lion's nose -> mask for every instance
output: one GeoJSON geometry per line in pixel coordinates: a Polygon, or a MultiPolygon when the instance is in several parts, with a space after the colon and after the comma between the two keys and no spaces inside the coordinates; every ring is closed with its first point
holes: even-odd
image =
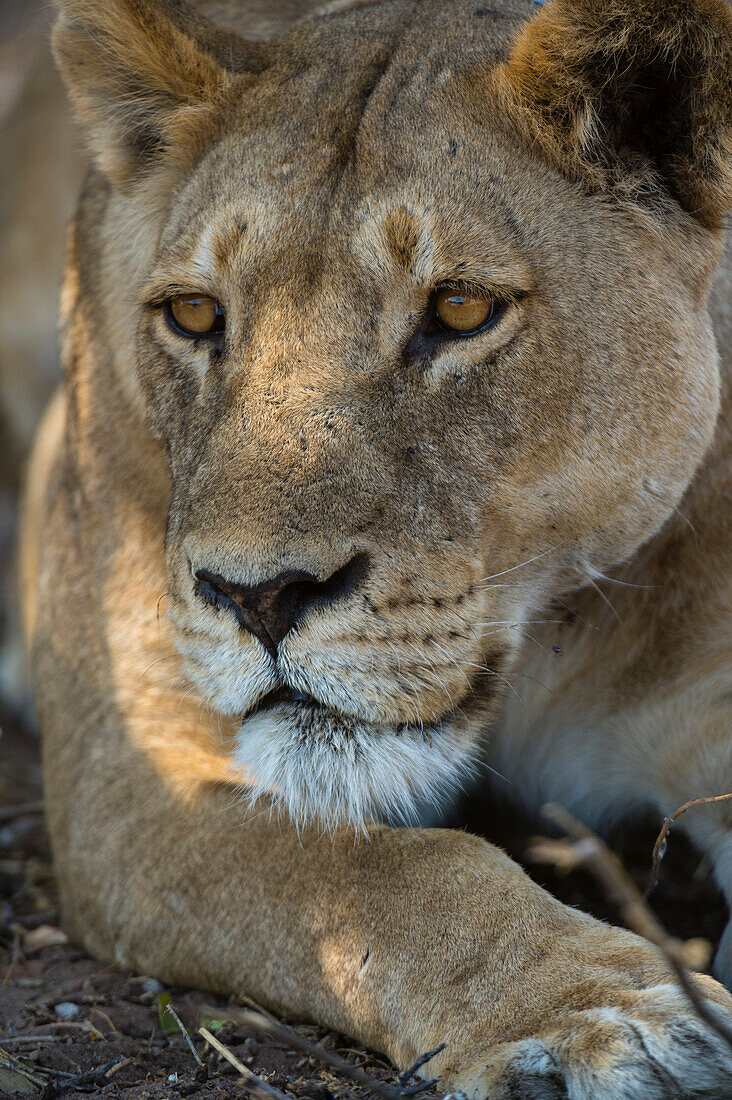
{"type": "Polygon", "coordinates": [[[226,608],[235,614],[241,626],[255,636],[276,661],[278,644],[309,610],[330,605],[354,591],[364,578],[368,570],[368,554],[360,552],[323,582],[311,573],[300,571],[289,571],[254,585],[243,585],[226,579],[221,575],[202,568],[196,572],[196,594],[212,606],[226,608]]]}

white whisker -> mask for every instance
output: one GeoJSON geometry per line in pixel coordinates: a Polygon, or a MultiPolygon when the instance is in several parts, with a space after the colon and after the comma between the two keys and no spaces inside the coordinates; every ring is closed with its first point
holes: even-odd
{"type": "Polygon", "coordinates": [[[504,576],[539,560],[545,557],[549,554],[561,548],[562,544],[560,543],[512,567],[481,579],[478,585],[482,585],[499,577],[504,576]]]}
{"type": "Polygon", "coordinates": [[[643,585],[627,582],[619,579],[613,578],[601,573],[597,570],[593,569],[593,578],[602,580],[608,583],[623,587],[632,589],[647,590],[657,589],[660,586],[654,585],[643,585]]]}
{"type": "Polygon", "coordinates": [[[178,654],[169,654],[171,655],[164,656],[157,659],[147,666],[141,674],[139,678],[139,682],[142,682],[152,668],[164,662],[178,658],[178,654]]]}
{"type": "Polygon", "coordinates": [[[588,576],[589,584],[597,593],[610,610],[611,612],[618,622],[622,624],[623,620],[610,600],[602,591],[595,582],[592,576],[588,576]]]}

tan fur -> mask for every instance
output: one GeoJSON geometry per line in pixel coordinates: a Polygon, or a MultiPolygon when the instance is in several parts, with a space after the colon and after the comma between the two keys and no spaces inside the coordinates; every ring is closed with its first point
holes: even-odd
{"type": "MultiPolygon", "coordinates": [[[[247,6],[229,4],[223,33],[174,4],[63,0],[54,43],[95,157],[74,225],[63,302],[65,394],[42,433],[31,477],[25,523],[27,622],[44,748],[48,811],[67,927],[96,954],[171,980],[242,994],[346,1032],[404,1064],[442,1040],[448,1043],[435,1068],[469,1096],[661,1097],[723,1095],[732,1066],[721,1044],[691,1014],[654,950],[631,935],[559,905],[493,846],[461,832],[375,825],[376,817],[418,812],[425,797],[439,800],[481,754],[514,773],[528,801],[554,794],[600,819],[644,800],[661,809],[729,786],[729,364],[721,370],[706,300],[722,247],[721,212],[729,202],[724,76],[732,42],[724,1],[655,5],[668,19],[642,22],[637,4],[556,0],[539,14],[522,0],[477,9],[465,3],[338,4],[269,42],[245,43],[247,6]],[[530,73],[545,72],[544,43],[569,60],[551,74],[551,96],[574,100],[575,58],[612,46],[614,63],[632,68],[641,23],[645,68],[695,107],[686,126],[677,111],[661,149],[629,79],[613,86],[616,127],[598,173],[577,171],[576,124],[558,132],[537,103],[530,73]],[[289,570],[325,581],[355,559],[362,563],[353,587],[335,602],[311,607],[272,655],[229,611],[202,599],[198,572],[253,586],[289,570]],[[444,343],[419,334],[432,289],[455,280],[483,284],[508,304],[498,325],[473,338],[444,343]],[[227,311],[226,343],[188,342],[166,326],[160,302],[189,289],[214,295],[227,311]],[[668,49],[668,24],[693,48],[700,90],[685,88],[681,49],[668,49]],[[256,705],[283,684],[319,702],[256,705]]],[[[732,893],[729,812],[687,822],[732,893]]],[[[703,978],[710,999],[732,1011],[723,987],[703,978]]],[[[718,313],[728,309],[728,285],[718,284],[718,313]]],[[[718,972],[730,977],[728,934],[718,972]]]]}
{"type": "Polygon", "coordinates": [[[623,187],[628,188],[628,176],[648,197],[664,182],[683,203],[709,224],[720,226],[732,201],[732,77],[728,45],[732,32],[732,11],[727,3],[678,0],[626,0],[598,7],[592,0],[551,5],[527,25],[509,61],[491,74],[503,91],[507,109],[515,111],[521,125],[559,168],[574,177],[602,184],[618,179],[618,159],[622,165],[623,187]],[[630,114],[623,107],[631,96],[635,101],[630,114]]]}

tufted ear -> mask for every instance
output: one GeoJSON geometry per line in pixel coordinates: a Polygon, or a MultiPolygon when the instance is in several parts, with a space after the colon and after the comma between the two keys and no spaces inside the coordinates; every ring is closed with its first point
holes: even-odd
{"type": "Polygon", "coordinates": [[[261,49],[202,19],[181,0],[55,0],[59,15],[53,33],[54,52],[99,167],[122,190],[165,150],[190,145],[238,73],[261,68],[261,49]]]}
{"type": "Polygon", "coordinates": [[[523,29],[507,61],[494,72],[506,107],[544,154],[562,172],[599,190],[616,189],[643,202],[669,192],[684,208],[709,226],[720,226],[732,202],[732,8],[727,0],[551,0],[523,29]]]}

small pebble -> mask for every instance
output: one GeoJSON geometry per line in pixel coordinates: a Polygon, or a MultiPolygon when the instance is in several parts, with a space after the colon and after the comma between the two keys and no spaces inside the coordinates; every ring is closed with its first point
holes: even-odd
{"type": "Polygon", "coordinates": [[[55,1007],[55,1012],[57,1016],[63,1020],[69,1020],[79,1015],[80,1010],[78,1005],[72,1002],[60,1002],[55,1007]]]}
{"type": "Polygon", "coordinates": [[[177,1083],[178,1079],[178,1074],[176,1072],[168,1075],[167,1081],[172,1084],[177,1083]]]}
{"type": "Polygon", "coordinates": [[[142,989],[145,993],[156,994],[161,994],[164,990],[164,985],[154,978],[149,978],[142,984],[142,989]]]}

